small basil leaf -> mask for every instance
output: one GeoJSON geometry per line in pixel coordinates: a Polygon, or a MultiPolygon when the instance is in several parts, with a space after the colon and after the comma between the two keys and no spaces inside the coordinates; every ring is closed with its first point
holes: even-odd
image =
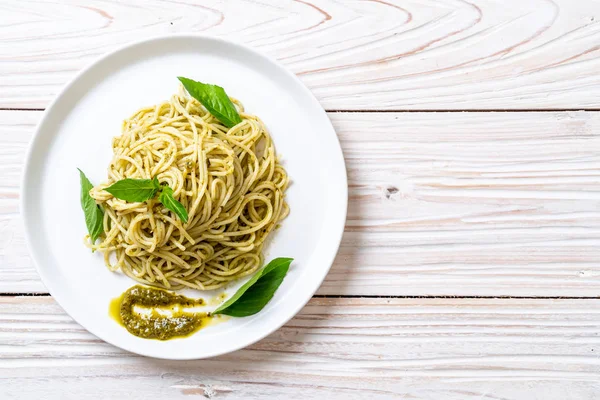
{"type": "Polygon", "coordinates": [[[80,174],[81,192],[80,200],[82,209],[84,212],[86,224],[92,243],[94,243],[103,232],[103,220],[104,212],[91,196],[89,192],[94,186],[80,169],[78,170],[80,174]]]}
{"type": "Polygon", "coordinates": [[[238,317],[243,317],[255,314],[262,310],[271,299],[283,280],[287,273],[293,258],[276,258],[258,272],[229,299],[215,310],[212,314],[223,314],[238,317]]]}
{"type": "Polygon", "coordinates": [[[124,179],[116,182],[110,186],[104,189],[115,197],[128,202],[142,202],[153,198],[160,187],[157,177],[153,179],[124,179]]]}
{"type": "Polygon", "coordinates": [[[230,128],[241,122],[242,120],[233,104],[223,88],[216,85],[207,84],[182,77],[178,77],[190,95],[197,100],[213,115],[226,126],[230,128]]]}
{"type": "Polygon", "coordinates": [[[168,209],[174,212],[179,218],[184,223],[188,221],[188,214],[186,210],[182,204],[173,197],[173,189],[167,186],[164,186],[159,196],[159,201],[168,209]]]}

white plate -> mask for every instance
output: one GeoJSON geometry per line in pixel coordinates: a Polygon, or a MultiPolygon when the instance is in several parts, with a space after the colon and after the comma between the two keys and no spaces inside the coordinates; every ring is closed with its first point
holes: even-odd
{"type": "MultiPolygon", "coordinates": [[[[314,97],[295,76],[273,61],[249,48],[219,39],[193,35],[161,37],[130,45],[103,57],[81,73],[61,92],[45,113],[29,149],[23,183],[21,208],[25,223],[27,242],[41,278],[52,295],[74,319],[92,333],[111,344],[142,355],[171,359],[198,359],[227,353],[254,343],[279,328],[299,311],[317,290],[332,264],[342,236],[347,206],[347,185],[344,161],[337,137],[326,114],[314,97]],[[287,196],[291,212],[266,251],[266,259],[283,256],[296,258],[290,271],[271,302],[259,313],[251,317],[236,318],[205,328],[189,338],[163,341],[141,339],[130,334],[108,316],[109,301],[136,283],[121,273],[112,273],[105,268],[101,253],[92,254],[83,244],[86,228],[79,200],[80,186],[77,168],[81,168],[94,183],[105,181],[112,154],[111,139],[121,133],[121,122],[139,108],[167,100],[178,88],[177,75],[223,86],[228,94],[242,101],[247,111],[261,117],[273,137],[275,145],[292,180],[287,196]]],[[[194,292],[194,296],[207,298],[216,294],[194,292]]],[[[231,295],[238,285],[225,289],[231,295]]]]}

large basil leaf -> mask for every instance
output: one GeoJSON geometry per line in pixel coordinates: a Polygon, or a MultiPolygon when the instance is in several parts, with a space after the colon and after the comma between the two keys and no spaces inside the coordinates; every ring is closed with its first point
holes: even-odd
{"type": "Polygon", "coordinates": [[[262,310],[271,299],[283,280],[287,273],[293,258],[276,258],[258,272],[229,299],[215,310],[212,314],[223,314],[238,317],[243,317],[255,314],[262,310]]]}
{"type": "Polygon", "coordinates": [[[216,85],[207,84],[182,77],[178,77],[190,95],[197,100],[213,115],[226,126],[230,128],[241,122],[242,120],[233,104],[223,88],[216,85]]]}
{"type": "Polygon", "coordinates": [[[78,170],[80,174],[81,191],[80,200],[82,209],[84,212],[86,225],[92,242],[93,244],[103,231],[103,219],[104,213],[101,208],[90,195],[89,192],[94,186],[80,169],[78,170]]]}
{"type": "Polygon", "coordinates": [[[124,179],[116,182],[112,185],[104,189],[105,190],[117,198],[129,202],[142,202],[153,198],[160,188],[160,185],[156,177],[153,179],[124,179]]]}

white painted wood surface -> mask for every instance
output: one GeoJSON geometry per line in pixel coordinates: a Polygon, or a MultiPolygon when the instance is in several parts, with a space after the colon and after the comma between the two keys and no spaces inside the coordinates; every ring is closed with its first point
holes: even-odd
{"type": "Polygon", "coordinates": [[[266,399],[361,399],[500,400],[541,399],[548,400],[595,399],[600,393],[600,302],[592,300],[436,299],[313,299],[305,309],[283,328],[249,348],[218,358],[189,362],[173,362],[148,359],[124,352],[97,339],[75,323],[48,297],[0,298],[0,399],[21,399],[27,396],[48,399],[157,399],[213,398],[266,399]]]}
{"type": "Polygon", "coordinates": [[[600,43],[600,1],[546,0],[149,0],[4,0],[0,0],[0,377],[0,399],[140,399],[155,398],[292,399],[559,400],[600,398],[600,43]],[[18,209],[19,181],[27,144],[43,109],[67,81],[97,57],[128,42],[161,34],[201,32],[250,45],[277,59],[300,76],[329,111],[361,111],[329,113],[343,146],[349,175],[349,213],[342,245],[334,266],[317,294],[354,298],[316,298],[282,329],[247,349],[213,359],[194,362],[170,362],[148,359],[124,352],[97,339],[71,320],[50,297],[19,297],[19,293],[45,293],[26,250],[18,209]],[[545,112],[377,112],[399,110],[496,110],[543,110],[545,112]],[[380,296],[455,296],[464,298],[388,298],[380,296]],[[493,296],[540,296],[545,298],[489,298],[493,296]]]}
{"type": "Polygon", "coordinates": [[[198,32],[227,38],[253,46],[284,63],[310,87],[327,109],[408,109],[489,109],[600,108],[600,16],[598,0],[370,0],[281,0],[203,1],[111,0],[65,1],[5,0],[0,3],[0,108],[43,108],[74,74],[97,57],[126,43],[160,34],[198,32]]]}
{"type": "MultiPolygon", "coordinates": [[[[600,292],[600,131],[600,112],[484,113],[330,113],[331,118],[341,140],[349,175],[349,211],[343,243],[335,263],[318,294],[359,295],[598,296],[600,292]]],[[[27,144],[41,112],[27,111],[0,111],[0,232],[0,293],[45,292],[27,252],[18,207],[19,177],[27,144]]]]}

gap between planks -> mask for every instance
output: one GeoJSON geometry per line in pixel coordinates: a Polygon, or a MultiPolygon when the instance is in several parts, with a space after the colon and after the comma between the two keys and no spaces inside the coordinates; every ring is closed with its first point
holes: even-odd
{"type": "MultiPolygon", "coordinates": [[[[440,295],[427,296],[425,295],[409,295],[405,296],[399,295],[312,295],[313,299],[391,299],[515,299],[548,300],[600,300],[600,296],[462,296],[440,295]]],[[[0,297],[52,297],[50,293],[0,293],[0,297]]]]}

